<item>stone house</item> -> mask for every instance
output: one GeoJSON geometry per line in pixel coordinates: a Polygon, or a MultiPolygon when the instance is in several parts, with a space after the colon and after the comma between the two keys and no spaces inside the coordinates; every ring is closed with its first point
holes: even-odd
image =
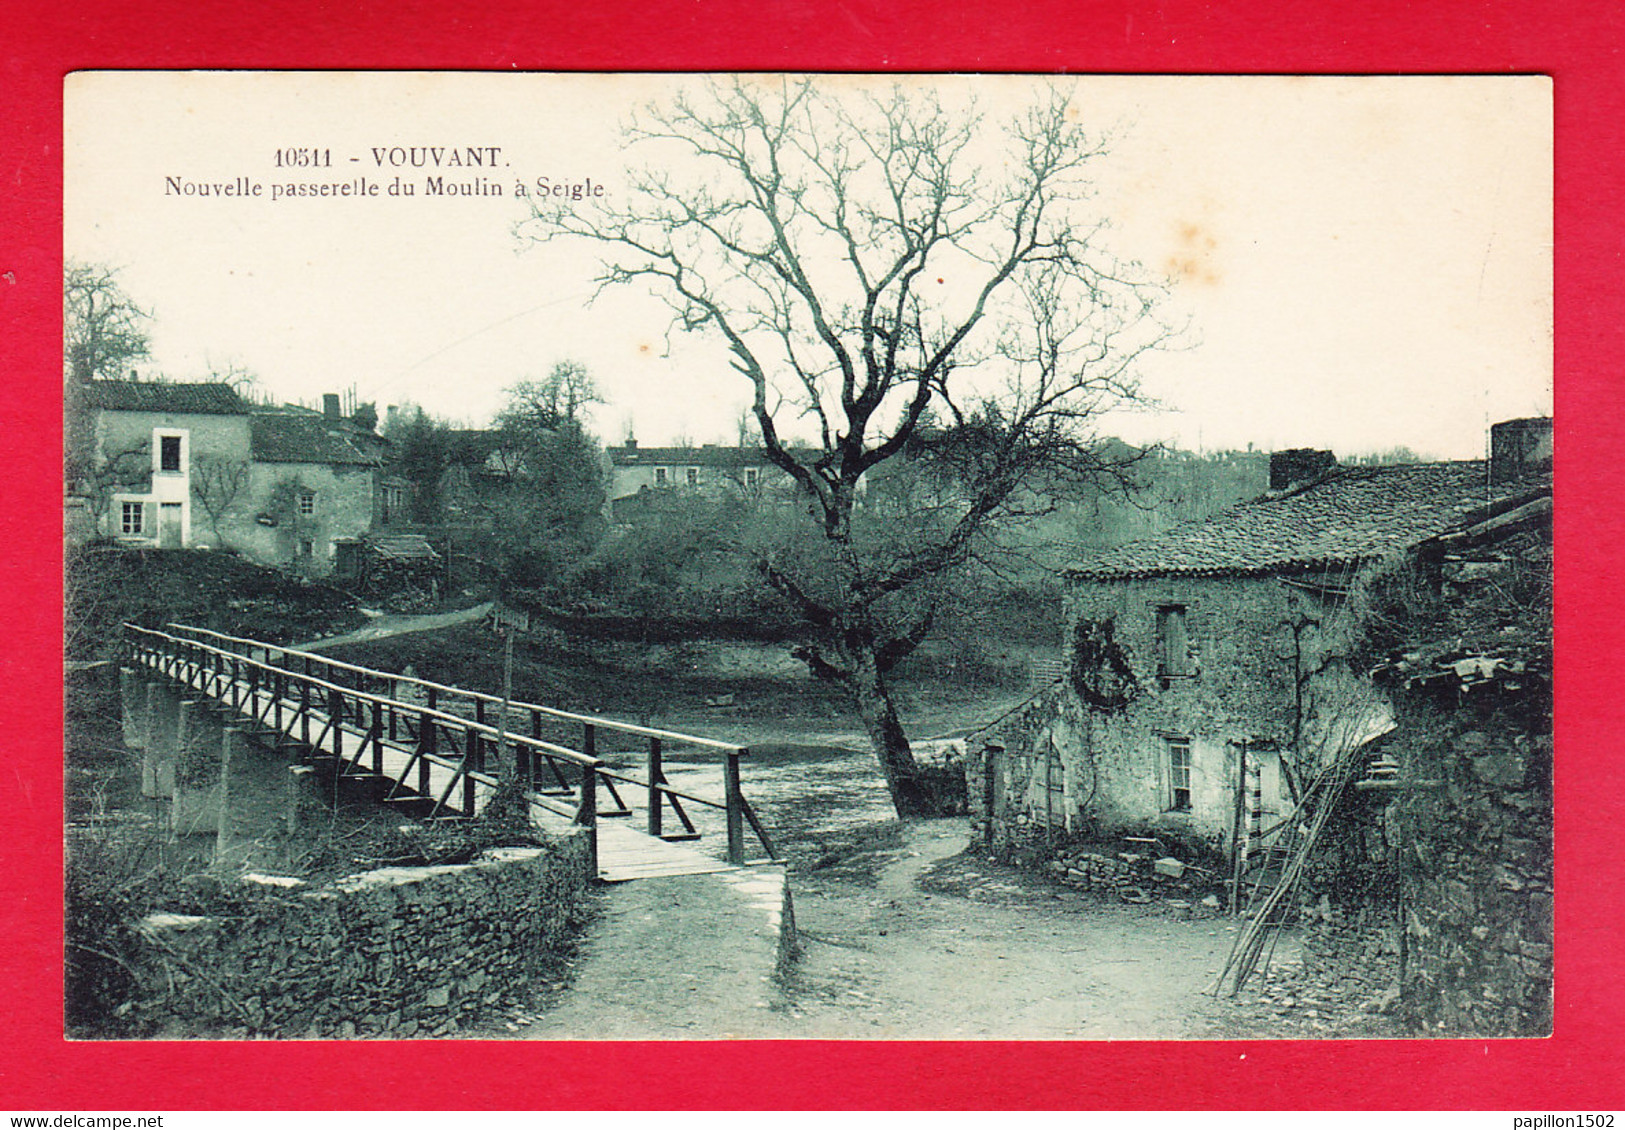
{"type": "Polygon", "coordinates": [[[67,529],[71,541],[103,536],[133,548],[231,548],[258,562],[324,575],[332,571],[336,543],[363,537],[373,528],[386,501],[378,482],[385,441],[341,414],[337,395],[325,396],[323,409],[251,407],[227,384],[97,380],[71,383],[65,392],[67,529]]]}
{"type": "Polygon", "coordinates": [[[194,503],[194,471],[201,462],[246,460],[250,446],[248,407],[231,387],[220,383],[171,383],[122,380],[71,382],[65,393],[68,515],[67,530],[78,540],[101,535],[131,546],[182,548],[195,545],[198,533],[194,503]]]}
{"type": "Polygon", "coordinates": [[[366,537],[377,524],[385,498],[379,488],[380,469],[385,462],[383,441],[339,415],[337,397],[329,397],[323,412],[297,408],[258,410],[250,415],[251,445],[242,495],[231,503],[220,530],[224,543],[258,561],[322,576],[333,572],[339,544],[366,537]]]}
{"type": "Polygon", "coordinates": [[[1372,578],[1406,561],[1434,538],[1518,507],[1550,489],[1550,419],[1496,425],[1492,460],[1342,468],[1329,452],[1294,450],[1272,456],[1270,491],[1213,517],[1099,554],[1066,571],[1066,677],[994,731],[984,754],[968,761],[971,815],[988,845],[1012,847],[1063,832],[1108,837],[1137,833],[1233,855],[1248,826],[1281,826],[1306,780],[1325,764],[1393,728],[1392,706],[1347,659],[1347,643],[1362,631],[1363,593],[1372,578]]]}
{"type": "Polygon", "coordinates": [[[605,448],[611,475],[609,495],[612,501],[636,495],[642,490],[672,488],[711,489],[723,486],[754,489],[768,477],[782,474],[757,446],[722,446],[709,444],[702,446],[652,448],[640,447],[637,440],[629,437],[622,446],[605,448]]]}
{"type": "MultiPolygon", "coordinates": [[[[794,490],[793,480],[769,460],[759,445],[724,446],[715,445],[651,448],[640,447],[635,438],[628,438],[622,446],[605,448],[609,488],[606,496],[612,520],[618,524],[633,524],[664,512],[660,500],[677,497],[685,491],[717,498],[729,494],[755,501],[794,490]]],[[[817,455],[811,451],[795,451],[795,458],[810,461],[817,455]]]]}

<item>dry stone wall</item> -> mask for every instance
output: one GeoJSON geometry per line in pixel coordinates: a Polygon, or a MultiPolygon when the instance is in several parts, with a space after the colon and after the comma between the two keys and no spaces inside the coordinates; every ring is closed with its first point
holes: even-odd
{"type": "Polygon", "coordinates": [[[1388,817],[1397,842],[1405,911],[1406,971],[1400,1008],[1409,1026],[1432,1035],[1543,1036],[1552,1032],[1553,914],[1551,739],[1537,715],[1514,709],[1486,719],[1462,709],[1435,720],[1431,740],[1420,742],[1410,751],[1419,774],[1442,782],[1439,788],[1418,792],[1396,801],[1388,817]]]}
{"type": "Polygon", "coordinates": [[[214,891],[219,914],[152,914],[137,924],[139,995],[121,1008],[127,1021],[168,1036],[402,1037],[444,1035],[469,1017],[517,995],[565,943],[587,886],[588,844],[579,832],[542,847],[489,849],[467,864],[382,869],[351,876],[314,890],[295,878],[246,875],[214,891]]]}

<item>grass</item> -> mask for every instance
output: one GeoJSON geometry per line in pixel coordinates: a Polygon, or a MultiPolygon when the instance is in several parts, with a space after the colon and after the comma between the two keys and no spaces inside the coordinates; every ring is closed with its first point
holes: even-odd
{"type": "Polygon", "coordinates": [[[118,653],[120,624],[128,621],[152,629],[173,621],[276,643],[290,643],[359,627],[365,620],[354,597],[335,588],[306,582],[285,572],[256,565],[231,553],[215,551],[126,549],[94,545],[72,551],[65,564],[66,621],[65,646],[68,660],[104,660],[118,653]]]}

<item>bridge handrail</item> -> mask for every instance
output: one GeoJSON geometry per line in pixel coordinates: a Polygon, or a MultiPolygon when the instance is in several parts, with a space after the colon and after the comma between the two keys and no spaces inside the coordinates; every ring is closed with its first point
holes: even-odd
{"type": "MultiPolygon", "coordinates": [[[[408,684],[498,706],[502,701],[500,696],[439,683],[414,676],[392,673],[348,663],[312,651],[272,644],[189,625],[167,623],[165,627],[290,655],[303,657],[340,669],[401,684],[408,684]]],[[[741,755],[748,755],[748,747],[681,732],[643,726],[597,716],[580,714],[521,700],[511,700],[511,709],[537,712],[553,718],[643,737],[656,738],[741,755]]]]}
{"type": "MultiPolygon", "coordinates": [[[[417,716],[431,718],[493,738],[505,737],[508,742],[543,752],[550,756],[588,766],[601,766],[605,764],[602,759],[512,730],[502,731],[497,727],[416,703],[408,703],[333,683],[316,676],[293,671],[222,648],[126,623],[123,628],[133,632],[166,640],[211,654],[229,657],[235,661],[309,685],[338,693],[349,698],[398,709],[409,709],[417,716]]],[[[519,703],[512,703],[510,709],[520,709],[519,703]]]]}
{"type": "MultiPolygon", "coordinates": [[[[679,802],[687,799],[725,812],[729,860],[740,865],[745,862],[744,834],[747,823],[772,859],[777,855],[768,833],[741,791],[740,760],[749,754],[746,747],[671,731],[554,709],[537,704],[509,701],[507,710],[579,723],[584,727],[583,752],[505,728],[509,717],[502,717],[503,727],[394,697],[402,683],[426,689],[432,702],[439,693],[474,700],[477,705],[496,704],[500,709],[504,700],[491,695],[349,664],[312,652],[180,624],[165,625],[173,630],[243,646],[247,652],[213,645],[202,640],[125,623],[133,639],[144,637],[165,641],[179,653],[186,650],[230,659],[234,667],[232,679],[235,686],[242,665],[372,706],[375,723],[380,708],[411,712],[423,724],[434,722],[497,741],[545,758],[569,761],[588,768],[583,781],[582,810],[591,812],[596,806],[586,790],[601,778],[625,815],[631,813],[611,782],[618,780],[646,788],[648,832],[652,836],[663,836],[663,809],[669,806],[684,826],[688,839],[698,833],[679,802]],[[662,770],[663,742],[668,739],[678,744],[702,746],[723,753],[724,800],[720,803],[672,789],[662,770]],[[596,733],[600,729],[648,737],[648,762],[643,780],[614,773],[596,754],[596,733]],[[389,683],[389,697],[335,683],[308,672],[312,663],[389,683]],[[290,655],[305,660],[306,671],[290,670],[269,660],[274,652],[284,664],[290,655]],[[266,659],[253,658],[256,650],[266,659]]],[[[467,751],[457,772],[470,780],[491,781],[478,764],[468,765],[467,751]]],[[[420,750],[420,754],[446,764],[446,760],[420,750]]],[[[465,803],[471,813],[474,800],[465,803]]]]}

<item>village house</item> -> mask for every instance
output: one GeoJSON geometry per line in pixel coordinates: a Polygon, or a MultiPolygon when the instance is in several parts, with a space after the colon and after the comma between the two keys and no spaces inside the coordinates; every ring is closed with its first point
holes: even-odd
{"type": "Polygon", "coordinates": [[[296,407],[256,410],[251,415],[251,447],[247,479],[241,499],[234,501],[220,531],[223,543],[258,561],[322,576],[334,572],[343,545],[363,539],[374,529],[385,501],[378,482],[386,451],[382,439],[342,416],[337,394],[326,395],[322,412],[296,407]]]}
{"type": "Polygon", "coordinates": [[[622,446],[605,448],[609,477],[608,503],[613,521],[623,524],[636,521],[656,505],[662,491],[687,491],[714,496],[728,490],[746,497],[757,497],[768,482],[788,482],[781,470],[769,461],[760,446],[640,447],[637,440],[629,436],[622,446]]]}
{"type": "Polygon", "coordinates": [[[1135,833],[1231,856],[1242,848],[1247,829],[1279,827],[1315,772],[1394,727],[1392,708],[1362,671],[1349,668],[1345,646],[1362,628],[1361,592],[1374,576],[1414,559],[1419,546],[1550,494],[1551,421],[1510,421],[1493,429],[1491,461],[1342,467],[1329,452],[1294,450],[1272,456],[1270,491],[1211,518],[1103,553],[1066,571],[1066,677],[993,733],[985,753],[968,763],[971,815],[988,846],[1014,848],[1066,832],[1107,838],[1135,833]]]}
{"type": "MultiPolygon", "coordinates": [[[[606,447],[604,455],[608,476],[607,504],[611,520],[619,525],[632,525],[664,512],[663,503],[686,498],[733,498],[752,502],[783,501],[793,497],[796,482],[770,459],[760,444],[683,446],[654,448],[640,447],[637,439],[629,436],[623,445],[606,447]]],[[[823,454],[819,449],[805,447],[790,448],[792,459],[809,466],[823,454]]],[[[867,477],[859,483],[860,496],[867,492],[867,477]]]]}
{"type": "Polygon", "coordinates": [[[340,546],[366,538],[389,503],[378,482],[385,451],[382,438],[342,415],[337,394],[325,396],[323,409],[250,406],[227,384],[96,380],[70,384],[67,390],[67,537],[74,543],[100,536],[132,548],[231,548],[262,564],[295,568],[317,576],[332,572],[340,546]]]}
{"type": "Polygon", "coordinates": [[[72,381],[66,391],[67,505],[65,528],[71,542],[104,535],[131,546],[182,548],[195,545],[193,470],[200,461],[246,461],[250,445],[248,406],[230,386],[218,383],[174,383],[128,380],[72,381]]]}

